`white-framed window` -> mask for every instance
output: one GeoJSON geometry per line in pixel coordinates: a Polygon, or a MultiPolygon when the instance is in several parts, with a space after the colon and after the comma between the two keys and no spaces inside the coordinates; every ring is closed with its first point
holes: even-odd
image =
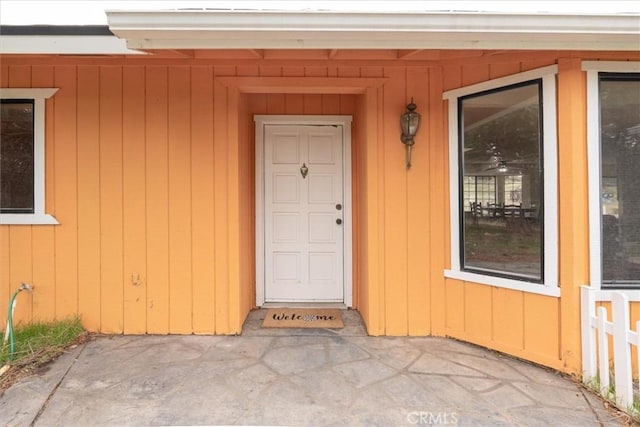
{"type": "Polygon", "coordinates": [[[557,66],[549,66],[445,92],[443,96],[449,102],[449,138],[450,160],[451,269],[445,271],[445,276],[461,280],[559,297],[558,276],[557,148],[556,111],[556,82],[557,66]],[[495,181],[496,201],[489,206],[475,206],[471,212],[466,204],[465,183],[480,176],[491,177],[495,181]]]}
{"type": "Polygon", "coordinates": [[[640,185],[640,67],[640,62],[586,61],[581,65],[587,76],[587,128],[589,175],[590,272],[592,287],[623,289],[640,295],[640,185]]]}
{"type": "Polygon", "coordinates": [[[0,224],[58,224],[55,218],[45,213],[45,100],[53,95],[58,89],[52,88],[1,88],[0,93],[0,120],[0,224]]]}

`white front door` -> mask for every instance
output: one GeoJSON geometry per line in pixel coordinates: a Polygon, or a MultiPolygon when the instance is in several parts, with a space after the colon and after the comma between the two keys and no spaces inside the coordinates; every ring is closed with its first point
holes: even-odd
{"type": "Polygon", "coordinates": [[[263,129],[264,147],[264,301],[269,302],[299,301],[304,302],[344,302],[344,219],[343,170],[343,130],[341,126],[327,125],[306,125],[266,124],[263,129]]]}

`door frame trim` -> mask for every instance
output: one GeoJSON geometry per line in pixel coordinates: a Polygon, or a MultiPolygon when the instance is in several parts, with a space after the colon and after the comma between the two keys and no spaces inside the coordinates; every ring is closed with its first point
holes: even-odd
{"type": "Polygon", "coordinates": [[[343,241],[343,292],[344,304],[348,307],[353,307],[353,250],[352,233],[353,227],[352,190],[351,139],[351,130],[352,116],[348,115],[254,115],[255,129],[255,232],[256,292],[256,305],[260,307],[265,304],[265,248],[264,235],[265,231],[264,182],[264,129],[266,125],[319,125],[342,126],[343,150],[343,228],[344,232],[343,241]]]}

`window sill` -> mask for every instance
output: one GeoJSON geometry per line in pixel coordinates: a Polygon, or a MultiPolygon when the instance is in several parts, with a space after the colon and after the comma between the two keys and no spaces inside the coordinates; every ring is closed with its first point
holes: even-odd
{"type": "Polygon", "coordinates": [[[521,291],[536,294],[554,297],[560,297],[560,288],[556,286],[538,284],[512,279],[490,276],[467,272],[450,270],[445,270],[444,274],[445,277],[464,281],[521,291]]]}
{"type": "Polygon", "coordinates": [[[0,214],[0,225],[55,225],[60,224],[53,216],[46,214],[0,214]]]}

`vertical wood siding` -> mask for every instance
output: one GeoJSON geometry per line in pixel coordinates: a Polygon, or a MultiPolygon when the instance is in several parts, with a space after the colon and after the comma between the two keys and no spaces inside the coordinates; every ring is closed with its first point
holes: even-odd
{"type": "Polygon", "coordinates": [[[442,208],[449,198],[448,181],[448,169],[442,166],[448,164],[448,149],[443,140],[446,127],[445,118],[446,105],[442,99],[445,75],[441,68],[431,68],[429,74],[428,122],[428,129],[422,131],[428,134],[429,159],[425,166],[428,170],[429,187],[427,189],[429,202],[428,206],[429,212],[428,219],[425,223],[429,226],[427,239],[429,246],[429,269],[427,280],[429,284],[430,309],[430,333],[437,335],[445,335],[446,299],[446,290],[443,272],[447,265],[449,249],[449,218],[447,209],[442,208]]]}
{"type": "Polygon", "coordinates": [[[227,149],[224,135],[219,136],[214,144],[213,108],[226,109],[226,100],[214,101],[214,67],[78,65],[40,66],[2,66],[2,85],[10,87],[59,87],[57,95],[47,102],[46,151],[46,209],[60,221],[59,226],[0,226],[0,303],[5,306],[11,293],[23,282],[35,283],[35,293],[21,295],[15,321],[47,320],[80,313],[85,327],[94,331],[134,333],[232,333],[228,318],[228,303],[215,306],[215,295],[229,291],[214,283],[228,283],[226,268],[227,239],[215,239],[215,233],[226,236],[227,210],[226,169],[225,162],[215,163],[214,150],[223,158],[227,149]]]}
{"type": "MultiPolygon", "coordinates": [[[[53,209],[46,207],[49,213],[53,213],[62,226],[53,227],[55,244],[54,251],[48,255],[55,260],[54,298],[52,302],[56,319],[78,314],[79,310],[79,266],[78,268],[79,256],[78,250],[79,240],[78,165],[78,133],[77,129],[78,119],[77,115],[78,103],[78,67],[65,65],[54,67],[54,87],[60,88],[54,99],[47,102],[53,104],[53,114],[46,118],[47,126],[52,122],[54,130],[53,144],[54,148],[53,153],[54,162],[53,171],[53,189],[54,205],[53,209]]],[[[12,275],[11,280],[12,287],[21,280],[20,276],[12,275]]],[[[40,286],[34,283],[37,293],[40,286]]],[[[48,157],[50,153],[44,153],[48,157]]]]}
{"type": "Polygon", "coordinates": [[[215,307],[215,295],[213,285],[215,278],[215,271],[214,228],[214,198],[215,190],[213,166],[215,162],[213,142],[214,127],[213,120],[214,115],[213,104],[213,67],[204,66],[192,68],[191,95],[191,116],[190,120],[192,144],[191,149],[191,186],[192,264],[192,307],[193,329],[194,333],[210,333],[215,330],[215,319],[213,307],[215,307]]]}
{"type": "Polygon", "coordinates": [[[99,106],[101,95],[99,91],[99,72],[97,66],[78,66],[77,71],[77,118],[76,133],[78,142],[77,147],[77,178],[76,184],[77,194],[77,224],[78,230],[77,241],[78,259],[77,257],[78,309],[83,315],[83,321],[86,327],[92,330],[100,329],[101,309],[100,305],[101,289],[100,267],[101,263],[100,240],[101,217],[100,212],[100,141],[99,134],[101,127],[99,106]]]}
{"type": "Polygon", "coordinates": [[[99,110],[100,118],[99,138],[100,144],[99,170],[100,220],[100,280],[101,284],[100,307],[102,331],[107,332],[123,332],[124,284],[124,261],[122,256],[124,247],[123,222],[124,215],[123,200],[123,68],[118,66],[100,68],[99,90],[100,96],[99,110]]]}
{"type": "Polygon", "coordinates": [[[515,54],[423,66],[401,66],[386,62],[357,65],[309,65],[288,59],[286,67],[270,62],[232,66],[203,61],[184,65],[179,61],[120,63],[81,60],[30,66],[28,58],[0,63],[1,87],[59,87],[59,91],[47,103],[46,150],[46,209],[60,221],[59,226],[0,226],[0,308],[22,281],[35,283],[35,293],[22,295],[16,321],[59,318],[80,313],[87,329],[118,333],[237,333],[255,300],[254,145],[253,114],[340,114],[353,115],[354,305],[360,310],[372,335],[450,335],[571,372],[579,368],[579,286],[588,282],[584,83],[579,60],[515,54]],[[558,111],[560,158],[561,299],[443,278],[449,265],[447,104],[441,99],[444,91],[554,63],[558,63],[558,111]],[[384,85],[356,95],[275,93],[247,94],[221,84],[219,76],[262,76],[287,78],[314,77],[387,78],[384,85]],[[412,168],[407,171],[398,120],[412,96],[424,119],[413,151],[412,168]]]}
{"type": "MultiPolygon", "coordinates": [[[[559,241],[561,242],[559,254],[560,260],[566,260],[560,271],[560,285],[578,286],[589,283],[589,249],[588,196],[588,180],[586,130],[586,80],[581,68],[581,61],[576,58],[563,58],[558,61],[558,122],[560,123],[558,131],[558,162],[561,166],[558,171],[559,179],[559,241]]],[[[578,292],[563,292],[559,320],[563,326],[560,333],[561,352],[560,356],[564,365],[573,366],[580,363],[579,352],[573,349],[580,347],[580,318],[577,314],[580,303],[580,296],[578,292]]]]}
{"type": "Polygon", "coordinates": [[[123,301],[122,332],[129,334],[140,334],[147,332],[147,258],[146,253],[147,229],[147,197],[145,189],[147,164],[146,151],[146,134],[145,85],[146,71],[144,67],[123,67],[122,111],[122,191],[123,245],[122,249],[123,269],[122,285],[124,297],[123,301]]]}
{"type": "MultiPolygon", "coordinates": [[[[11,277],[16,276],[25,278],[20,281],[30,283],[33,279],[33,272],[31,260],[31,255],[33,247],[33,235],[30,227],[19,227],[9,229],[8,237],[10,244],[8,250],[10,254],[8,268],[11,277]]],[[[29,87],[31,84],[31,69],[27,66],[16,66],[8,69],[8,79],[9,87],[29,87]]],[[[33,311],[34,299],[31,293],[24,292],[21,298],[25,299],[26,303],[21,306],[25,316],[29,318],[33,316],[33,311]]],[[[11,289],[9,292],[3,293],[9,296],[15,289],[11,289]]],[[[15,287],[16,289],[21,283],[17,283],[15,287]]],[[[8,304],[3,304],[4,308],[8,304]]]]}

